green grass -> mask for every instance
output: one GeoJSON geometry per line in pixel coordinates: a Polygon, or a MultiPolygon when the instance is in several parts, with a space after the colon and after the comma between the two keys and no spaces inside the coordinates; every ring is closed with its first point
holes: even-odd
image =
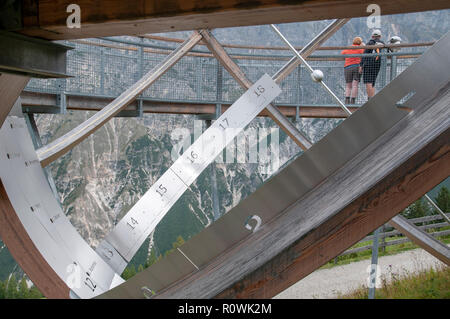
{"type": "MultiPolygon", "coordinates": [[[[324,265],[319,269],[328,269],[337,266],[344,265],[355,262],[363,260],[370,259],[372,253],[370,249],[362,252],[349,254],[344,256],[338,256],[335,263],[334,259],[324,265]]],[[[394,255],[406,251],[418,248],[421,248],[410,241],[405,243],[399,244],[385,247],[385,252],[380,247],[379,252],[379,257],[383,256],[394,255]]],[[[445,236],[437,237],[438,240],[446,244],[450,244],[450,235],[445,236]]],[[[358,243],[348,249],[360,247],[372,244],[372,241],[367,241],[358,243]]],[[[386,238],[386,242],[404,238],[400,236],[396,236],[394,237],[386,238]]],[[[444,228],[440,228],[440,230],[444,230],[444,228]]]]}
{"type": "MultiPolygon", "coordinates": [[[[375,290],[375,299],[450,299],[450,267],[444,266],[439,267],[441,268],[424,270],[414,274],[408,273],[404,276],[400,277],[395,274],[391,274],[389,282],[386,277],[382,277],[382,287],[375,290]]],[[[348,294],[339,296],[339,298],[346,299],[368,299],[368,288],[362,285],[361,287],[348,294]]]]}

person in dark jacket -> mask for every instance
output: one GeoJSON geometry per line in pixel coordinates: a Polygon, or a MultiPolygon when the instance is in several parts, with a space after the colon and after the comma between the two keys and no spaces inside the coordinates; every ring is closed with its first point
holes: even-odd
{"type": "MultiPolygon", "coordinates": [[[[366,86],[367,95],[369,99],[375,95],[375,83],[380,69],[381,63],[381,56],[368,56],[361,59],[360,67],[363,74],[363,81],[366,86]]],[[[374,30],[372,33],[372,37],[370,41],[365,45],[370,46],[378,45],[381,48],[373,49],[369,48],[364,51],[365,54],[380,53],[382,45],[383,47],[384,43],[381,39],[381,30],[374,30]]]]}

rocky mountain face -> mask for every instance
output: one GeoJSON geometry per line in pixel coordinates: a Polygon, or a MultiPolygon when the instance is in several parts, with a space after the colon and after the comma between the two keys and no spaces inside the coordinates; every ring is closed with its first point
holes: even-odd
{"type": "MultiPolygon", "coordinates": [[[[94,248],[102,239],[150,187],[173,163],[172,150],[180,144],[181,139],[172,133],[177,129],[185,129],[189,133],[183,136],[193,141],[194,126],[198,124],[193,116],[152,114],[139,118],[114,118],[95,133],[49,167],[56,185],[59,199],[67,216],[83,237],[94,248]]],[[[207,168],[172,208],[150,236],[132,262],[137,265],[145,262],[151,251],[158,255],[168,251],[180,235],[186,240],[213,222],[215,218],[212,196],[212,169],[217,177],[219,209],[216,215],[223,215],[254,191],[270,176],[254,163],[235,163],[215,163],[207,168]]],[[[381,27],[385,39],[393,35],[400,35],[405,42],[428,42],[437,40],[449,30],[449,10],[402,15],[382,16],[381,27]]],[[[260,45],[283,45],[268,26],[221,29],[213,31],[221,42],[260,45]]],[[[44,144],[51,142],[91,116],[89,112],[75,112],[64,115],[36,115],[39,131],[44,144]]],[[[280,30],[296,45],[304,45],[326,26],[328,21],[280,25],[280,30]]],[[[367,26],[367,18],[358,18],[351,21],[327,41],[325,45],[348,45],[354,36],[361,35],[367,42],[371,31],[367,26]]],[[[302,119],[295,125],[315,143],[340,123],[340,120],[324,119],[302,119]]],[[[280,129],[279,134],[279,163],[281,167],[300,154],[300,149],[280,129]]],[[[271,119],[257,118],[247,127],[246,132],[255,131],[263,143],[270,128],[277,129],[276,124],[271,119]]],[[[2,242],[0,243],[0,278],[17,269],[2,242]]],[[[186,37],[187,31],[164,35],[175,37],[186,37]]]]}
{"type": "MultiPolygon", "coordinates": [[[[59,197],[65,212],[73,224],[88,243],[95,247],[99,242],[128,211],[150,187],[173,163],[172,153],[184,143],[171,133],[178,129],[183,129],[187,131],[183,137],[193,141],[194,125],[202,124],[192,116],[150,114],[141,119],[137,118],[115,118],[63,157],[52,164],[50,169],[57,188],[59,197]]],[[[153,247],[159,254],[169,250],[179,234],[186,240],[214,221],[212,198],[211,168],[216,172],[220,215],[224,214],[250,194],[270,176],[259,163],[248,163],[248,157],[245,163],[238,163],[236,158],[233,163],[215,163],[206,169],[170,211],[153,233],[149,241],[142,250],[149,251],[153,247]]],[[[44,143],[49,143],[55,136],[60,136],[89,117],[88,113],[75,112],[66,116],[56,115],[41,115],[36,119],[44,143]]],[[[341,120],[310,120],[304,119],[296,125],[315,141],[319,139],[332,129],[341,120]]],[[[261,144],[270,147],[275,138],[269,141],[265,139],[271,128],[278,129],[270,119],[255,119],[245,132],[256,132],[261,144]]],[[[300,150],[283,132],[279,131],[280,166],[299,154],[300,150]]],[[[146,256],[141,252],[140,257],[146,256]]],[[[227,157],[224,151],[225,162],[227,157]]],[[[144,263],[140,260],[135,262],[144,263]]]]}

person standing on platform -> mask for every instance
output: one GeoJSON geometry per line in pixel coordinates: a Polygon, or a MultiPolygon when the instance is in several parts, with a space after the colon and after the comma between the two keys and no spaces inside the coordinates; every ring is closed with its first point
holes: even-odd
{"type": "MultiPolygon", "coordinates": [[[[369,56],[367,57],[362,57],[360,65],[363,75],[363,82],[365,82],[368,99],[372,98],[375,94],[375,83],[380,69],[381,63],[381,56],[369,56]]],[[[370,41],[365,45],[370,46],[379,46],[379,48],[373,49],[369,48],[364,51],[365,54],[380,53],[384,43],[381,39],[381,31],[377,29],[372,32],[372,37],[370,41]]]]}
{"type": "MultiPolygon", "coordinates": [[[[355,104],[358,93],[358,88],[361,76],[360,65],[361,61],[361,57],[349,57],[345,58],[344,71],[345,80],[346,84],[345,93],[345,104],[355,104]]],[[[358,49],[348,49],[341,51],[341,55],[348,55],[363,54],[365,49],[358,49]]],[[[355,37],[353,40],[353,46],[358,47],[362,45],[362,37],[355,37]]]]}

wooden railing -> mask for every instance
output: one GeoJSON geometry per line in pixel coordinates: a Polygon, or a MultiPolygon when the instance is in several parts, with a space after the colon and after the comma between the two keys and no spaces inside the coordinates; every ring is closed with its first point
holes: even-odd
{"type": "MultiPolygon", "coordinates": [[[[383,250],[385,250],[385,247],[405,243],[411,241],[397,230],[391,230],[393,227],[388,224],[382,225],[382,231],[378,234],[379,243],[379,247],[383,250]],[[405,238],[398,239],[390,241],[386,241],[386,237],[387,238],[400,235],[405,238]]],[[[442,230],[439,229],[443,227],[450,226],[450,224],[445,221],[444,222],[424,224],[417,227],[423,230],[435,229],[434,231],[428,232],[431,236],[436,237],[450,235],[450,229],[442,230]]],[[[348,255],[353,253],[357,253],[368,250],[372,249],[372,241],[374,237],[373,235],[368,235],[357,243],[370,242],[367,245],[346,250],[345,252],[340,255],[341,256],[348,255]]],[[[415,224],[432,222],[444,219],[441,215],[432,215],[418,218],[408,219],[415,224]]],[[[450,217],[450,213],[445,214],[450,217]]]]}

